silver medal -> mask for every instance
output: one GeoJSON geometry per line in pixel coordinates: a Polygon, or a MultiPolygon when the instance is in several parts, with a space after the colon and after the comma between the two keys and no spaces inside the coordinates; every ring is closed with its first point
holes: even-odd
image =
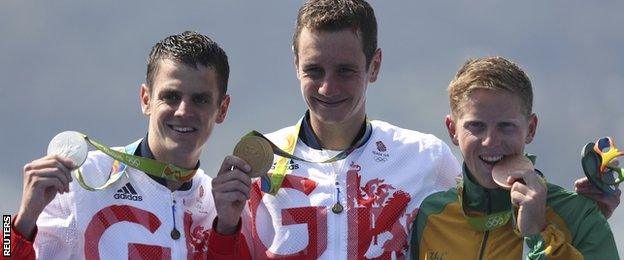
{"type": "Polygon", "coordinates": [[[87,157],[88,149],[88,145],[86,141],[83,137],[79,132],[71,131],[64,131],[55,136],[50,142],[48,146],[47,153],[49,155],[57,155],[68,158],[76,165],[79,167],[83,164],[87,157]]]}

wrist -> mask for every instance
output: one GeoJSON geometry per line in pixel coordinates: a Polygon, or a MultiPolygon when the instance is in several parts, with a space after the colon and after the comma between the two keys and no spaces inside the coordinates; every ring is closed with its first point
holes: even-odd
{"type": "Polygon", "coordinates": [[[217,219],[215,219],[216,225],[216,230],[219,234],[224,235],[231,235],[237,232],[239,228],[240,220],[240,216],[235,223],[228,223],[225,221],[220,220],[217,216],[217,219]]]}
{"type": "Polygon", "coordinates": [[[23,213],[24,212],[20,212],[14,217],[13,228],[14,228],[16,232],[20,233],[23,237],[30,241],[32,241],[34,237],[36,229],[36,223],[37,217],[33,218],[33,217],[23,213]]]}

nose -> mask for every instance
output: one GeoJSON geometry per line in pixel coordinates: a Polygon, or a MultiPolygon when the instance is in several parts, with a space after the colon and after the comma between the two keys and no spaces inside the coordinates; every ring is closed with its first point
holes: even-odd
{"type": "Polygon", "coordinates": [[[500,142],[500,138],[498,134],[495,129],[490,129],[486,131],[482,139],[482,146],[487,147],[492,147],[497,146],[500,142]]]}
{"type": "Polygon", "coordinates": [[[337,79],[336,81],[332,75],[328,74],[322,80],[322,82],[320,82],[320,86],[317,92],[321,95],[329,97],[337,95],[339,92],[337,79]]]}
{"type": "Polygon", "coordinates": [[[192,106],[189,101],[182,99],[184,100],[181,100],[177,107],[175,111],[174,116],[179,117],[184,117],[188,115],[192,110],[192,106]]]}

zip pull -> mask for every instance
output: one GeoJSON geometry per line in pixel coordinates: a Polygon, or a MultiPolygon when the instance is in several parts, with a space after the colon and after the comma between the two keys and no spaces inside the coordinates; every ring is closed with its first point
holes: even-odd
{"type": "Polygon", "coordinates": [[[341,205],[340,200],[340,191],[339,182],[336,181],[335,186],[336,184],[336,202],[332,207],[332,212],[336,214],[340,214],[343,210],[345,208],[341,205]]]}
{"type": "Polygon", "coordinates": [[[181,235],[176,226],[176,221],[175,206],[176,202],[172,195],[172,207],[171,205],[173,220],[173,228],[170,234],[172,239],[177,240],[179,239],[181,235]]]}

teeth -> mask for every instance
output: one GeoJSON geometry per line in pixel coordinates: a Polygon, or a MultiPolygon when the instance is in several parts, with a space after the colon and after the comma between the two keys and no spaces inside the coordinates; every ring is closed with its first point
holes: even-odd
{"type": "Polygon", "coordinates": [[[502,156],[480,156],[481,159],[488,162],[496,162],[502,159],[504,157],[502,156]]]}
{"type": "Polygon", "coordinates": [[[172,126],[171,127],[172,129],[176,131],[184,133],[191,132],[195,131],[195,129],[191,127],[172,126]]]}

